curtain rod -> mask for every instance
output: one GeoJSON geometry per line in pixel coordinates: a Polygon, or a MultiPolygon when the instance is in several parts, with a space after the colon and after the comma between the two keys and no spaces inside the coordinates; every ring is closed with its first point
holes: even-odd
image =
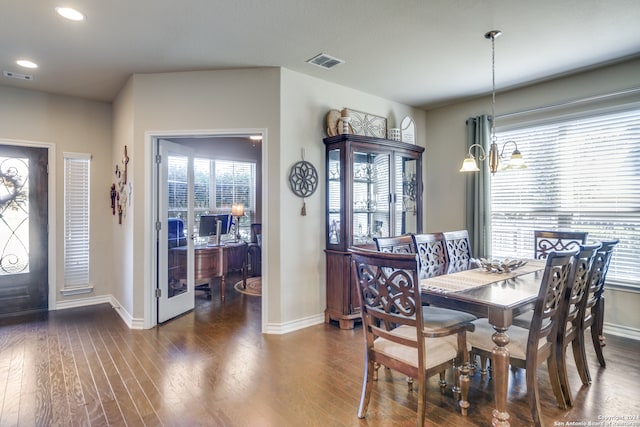
{"type": "Polygon", "coordinates": [[[640,92],[640,88],[631,88],[629,89],[623,90],[602,95],[597,95],[561,103],[538,107],[526,110],[498,115],[496,115],[496,119],[511,117],[547,110],[571,106],[589,102],[597,101],[620,96],[632,94],[640,92]]]}

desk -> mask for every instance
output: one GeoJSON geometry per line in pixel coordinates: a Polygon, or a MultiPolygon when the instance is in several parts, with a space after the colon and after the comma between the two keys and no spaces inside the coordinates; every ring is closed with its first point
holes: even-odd
{"type": "Polygon", "coordinates": [[[506,346],[510,342],[507,333],[513,317],[533,308],[538,295],[540,285],[543,275],[544,263],[539,261],[530,261],[528,266],[521,267],[524,274],[510,278],[500,274],[481,272],[481,269],[464,271],[421,280],[421,302],[472,313],[479,317],[486,317],[496,332],[492,338],[495,345],[492,354],[492,364],[494,372],[495,408],[493,412],[493,426],[509,426],[509,416],[506,406],[508,387],[510,354],[506,346]],[[473,274],[485,274],[489,283],[481,285],[472,279],[473,274]],[[443,289],[452,284],[451,290],[443,289]],[[438,288],[439,280],[444,288],[438,288]],[[466,281],[469,287],[463,286],[466,281]]]}
{"type": "MultiPolygon", "coordinates": [[[[241,242],[227,242],[219,246],[195,245],[194,258],[194,270],[195,282],[202,281],[208,282],[208,286],[198,286],[198,289],[207,291],[209,296],[211,295],[211,285],[213,278],[221,277],[221,298],[224,302],[225,296],[225,277],[229,271],[242,270],[243,282],[246,288],[247,242],[239,241],[241,242]]],[[[187,250],[187,246],[182,246],[169,249],[170,265],[178,266],[176,276],[181,280],[186,280],[187,272],[186,268],[187,250]]]]}

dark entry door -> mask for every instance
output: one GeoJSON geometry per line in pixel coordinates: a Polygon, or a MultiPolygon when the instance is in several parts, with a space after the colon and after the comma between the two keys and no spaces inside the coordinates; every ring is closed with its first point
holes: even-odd
{"type": "Polygon", "coordinates": [[[5,145],[0,144],[0,316],[44,310],[48,310],[48,240],[47,236],[48,222],[47,184],[48,180],[47,167],[48,152],[46,148],[5,145]]]}

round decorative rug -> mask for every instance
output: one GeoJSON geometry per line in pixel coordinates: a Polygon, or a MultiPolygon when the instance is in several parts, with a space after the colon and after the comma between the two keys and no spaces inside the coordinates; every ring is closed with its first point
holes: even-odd
{"type": "Polygon", "coordinates": [[[261,276],[255,277],[250,277],[246,279],[246,290],[243,286],[243,281],[241,280],[237,282],[234,286],[235,290],[243,294],[255,296],[261,296],[261,276]]]}

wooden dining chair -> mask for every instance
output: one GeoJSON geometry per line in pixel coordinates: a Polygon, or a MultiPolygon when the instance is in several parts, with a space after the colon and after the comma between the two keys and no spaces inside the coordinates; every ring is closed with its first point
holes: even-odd
{"type": "Polygon", "coordinates": [[[430,376],[439,373],[451,365],[454,359],[460,367],[460,379],[461,389],[459,403],[463,415],[467,414],[469,382],[467,364],[468,357],[466,335],[469,325],[444,328],[435,331],[424,328],[424,322],[429,319],[423,319],[416,256],[411,254],[396,254],[350,248],[354,273],[358,286],[358,297],[360,301],[364,340],[366,349],[362,392],[358,412],[358,418],[365,418],[370,401],[377,367],[381,365],[402,373],[418,381],[417,426],[424,426],[427,396],[426,379],[430,376]]]}
{"type": "MultiPolygon", "coordinates": [[[[584,318],[581,326],[583,333],[590,327],[591,336],[595,352],[600,365],[606,367],[603,351],[606,341],[603,333],[604,311],[604,287],[608,270],[615,246],[619,243],[619,239],[601,241],[602,245],[596,256],[595,262],[594,272],[584,304],[584,318]]],[[[579,371],[582,381],[586,384],[591,382],[591,378],[586,360],[586,352],[583,345],[581,357],[584,362],[581,364],[583,370],[579,371]]]]}
{"type": "Polygon", "coordinates": [[[579,245],[586,243],[588,232],[564,231],[554,231],[534,230],[534,259],[545,259],[550,251],[562,251],[578,249],[579,245]]]}
{"type": "Polygon", "coordinates": [[[459,230],[457,231],[449,231],[444,233],[448,262],[448,272],[453,273],[459,271],[468,269],[469,264],[472,260],[472,252],[468,232],[467,230],[459,230]]]}
{"type": "MultiPolygon", "coordinates": [[[[510,353],[510,365],[526,369],[526,384],[531,414],[534,425],[541,426],[541,417],[540,396],[536,372],[538,366],[546,360],[551,384],[557,402],[560,407],[564,407],[565,403],[560,384],[556,358],[557,330],[566,323],[559,317],[565,312],[562,306],[565,300],[564,295],[565,288],[573,281],[575,273],[575,260],[578,250],[573,251],[551,252],[548,256],[535,305],[533,318],[529,330],[513,325],[506,332],[511,341],[506,346],[510,353]]],[[[495,345],[492,338],[495,331],[486,318],[474,321],[475,331],[468,334],[467,338],[474,354],[480,354],[490,358],[495,345]]]]}
{"type": "MultiPolygon", "coordinates": [[[[419,279],[427,278],[426,267],[423,262],[428,262],[433,268],[429,275],[445,274],[447,270],[447,262],[446,249],[444,243],[444,237],[442,233],[422,234],[416,239],[416,235],[406,235],[390,237],[374,237],[378,251],[388,253],[415,253],[418,248],[416,241],[421,241],[420,251],[423,253],[418,253],[419,279]],[[433,251],[428,251],[426,241],[433,241],[433,251]],[[428,261],[432,258],[436,258],[434,262],[428,261]]],[[[430,330],[436,330],[453,327],[457,325],[468,324],[477,318],[468,313],[446,308],[423,305],[423,312],[424,328],[430,330]]],[[[443,391],[447,387],[446,371],[440,372],[440,385],[443,391]]],[[[455,384],[452,391],[459,392],[459,387],[455,384]]],[[[414,379],[408,378],[410,389],[414,379]]],[[[456,366],[452,365],[453,371],[456,372],[456,366]]]]}
{"type": "Polygon", "coordinates": [[[602,244],[581,245],[576,260],[574,280],[565,292],[565,301],[562,307],[563,312],[559,317],[565,320],[565,327],[558,326],[558,343],[556,347],[556,355],[559,377],[563,395],[566,406],[573,406],[573,399],[567,374],[566,353],[567,347],[571,344],[578,372],[585,369],[581,365],[587,362],[582,356],[584,352],[584,336],[582,325],[584,317],[585,301],[588,294],[589,286],[597,266],[595,259],[602,244]]]}
{"type": "Polygon", "coordinates": [[[416,253],[412,238],[410,234],[405,235],[386,237],[374,237],[373,239],[376,244],[377,250],[381,252],[392,253],[416,253]]]}
{"type": "Polygon", "coordinates": [[[449,261],[443,232],[434,233],[414,234],[411,236],[413,240],[413,246],[418,256],[419,270],[419,274],[420,280],[439,275],[446,274],[449,261]]]}
{"type": "MultiPolygon", "coordinates": [[[[448,273],[449,265],[444,234],[443,232],[433,233],[413,234],[412,236],[417,255],[419,276],[420,280],[448,273]]],[[[425,326],[433,329],[452,326],[456,324],[467,324],[478,318],[470,313],[457,310],[444,308],[435,306],[425,305],[423,308],[423,318],[428,319],[425,326]]],[[[447,384],[442,374],[441,377],[441,383],[447,384]]],[[[454,373],[457,366],[453,366],[454,373]]],[[[475,364],[471,366],[474,368],[475,364]]]]}

